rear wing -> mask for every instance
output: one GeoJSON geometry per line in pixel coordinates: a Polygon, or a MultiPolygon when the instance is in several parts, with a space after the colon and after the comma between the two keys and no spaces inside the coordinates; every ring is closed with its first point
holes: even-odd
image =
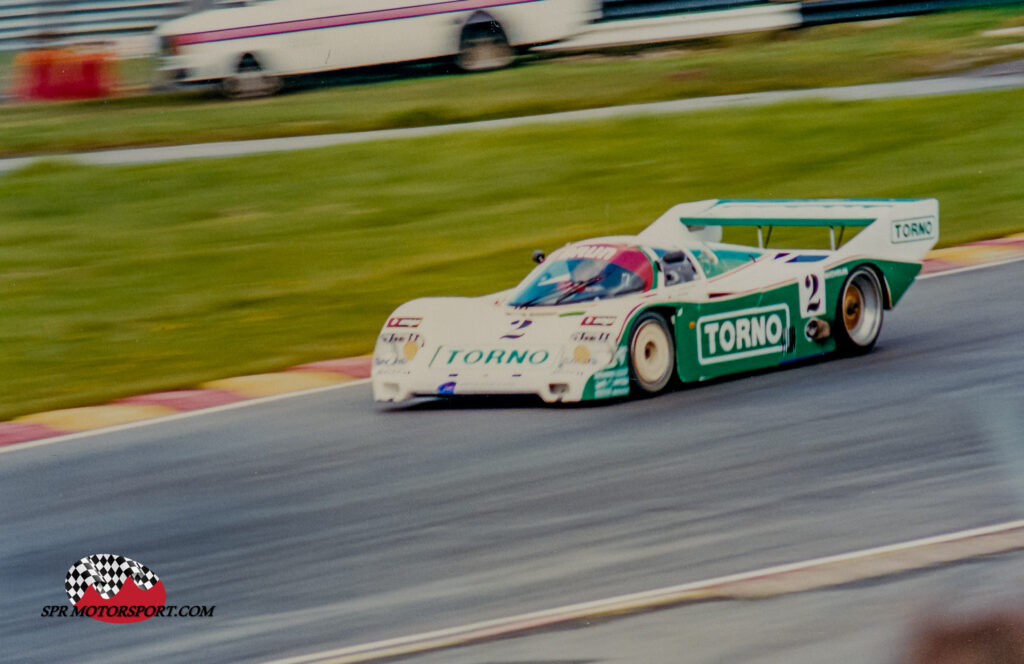
{"type": "Polygon", "coordinates": [[[664,241],[684,246],[702,242],[717,242],[721,240],[723,226],[757,227],[759,247],[766,248],[775,226],[828,228],[831,249],[849,255],[863,254],[903,261],[920,261],[937,242],[939,231],[937,199],[816,199],[812,200],[709,200],[675,205],[640,234],[641,238],[651,241],[664,241]],[[854,236],[843,245],[844,236],[850,234],[849,229],[853,229],[854,236]]]}

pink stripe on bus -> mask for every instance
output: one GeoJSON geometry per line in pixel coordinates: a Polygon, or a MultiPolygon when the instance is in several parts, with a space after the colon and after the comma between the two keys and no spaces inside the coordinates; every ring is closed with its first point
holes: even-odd
{"type": "Polygon", "coordinates": [[[337,27],[463,11],[537,2],[542,0],[507,0],[503,2],[497,2],[485,0],[450,0],[445,2],[333,16],[294,20],[265,24],[207,31],[180,35],[173,38],[176,44],[180,46],[253,37],[337,27]]]}

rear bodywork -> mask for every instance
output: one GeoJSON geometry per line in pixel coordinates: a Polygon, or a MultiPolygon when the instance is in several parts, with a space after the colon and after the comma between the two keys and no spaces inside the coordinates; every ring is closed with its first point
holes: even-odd
{"type": "Polygon", "coordinates": [[[748,201],[712,200],[676,205],[638,235],[593,239],[569,245],[563,252],[590,253],[609,247],[642,252],[650,259],[652,283],[645,290],[616,297],[569,303],[514,306],[515,290],[477,298],[426,298],[403,304],[388,318],[376,342],[372,377],[376,401],[401,401],[415,396],[474,394],[536,394],[546,401],[576,401],[624,396],[630,393],[629,339],[634,321],[644,312],[655,311],[668,321],[675,344],[675,373],[682,381],[693,382],[775,366],[836,351],[836,337],[813,335],[814,324],[834,322],[841,288],[850,273],[860,268],[873,270],[882,282],[885,309],[895,306],[919,273],[923,257],[938,239],[938,203],[934,200],[861,200],[833,199],[802,201],[748,201]],[[721,243],[722,226],[757,226],[761,235],[777,226],[818,226],[833,236],[833,250],[774,249],[721,243]],[[680,250],[695,273],[685,281],[673,281],[663,256],[680,250]],[[834,246],[855,232],[841,247],[834,246]]]}

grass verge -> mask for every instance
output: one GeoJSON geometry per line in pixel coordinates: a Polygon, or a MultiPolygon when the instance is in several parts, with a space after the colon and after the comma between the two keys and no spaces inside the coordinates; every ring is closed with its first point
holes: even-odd
{"type": "MultiPolygon", "coordinates": [[[[1013,7],[920,16],[896,21],[879,21],[694,41],[667,47],[628,49],[572,57],[525,59],[509,70],[473,75],[436,73],[416,77],[339,85],[261,100],[229,102],[201,94],[152,95],[73,103],[0,106],[0,156],[76,151],[140,145],[158,145],[315,134],[437,124],[710,95],[866,83],[946,74],[1024,56],[1024,52],[1001,48],[1022,40],[1018,34],[985,35],[992,30],[1024,24],[1024,9],[1013,7]]],[[[122,69],[125,80],[132,83],[147,70],[145,62],[133,61],[122,69]]]]}
{"type": "MultiPolygon", "coordinates": [[[[531,248],[550,250],[573,238],[639,230],[674,203],[710,197],[939,197],[942,207],[942,245],[1024,230],[1024,156],[1018,139],[1024,132],[1024,91],[861,103],[809,103],[580,124],[574,127],[542,126],[338,147],[280,155],[119,168],[40,163],[0,179],[0,285],[0,373],[4,378],[0,419],[45,409],[99,402],[129,394],[194,385],[204,380],[281,368],[302,362],[369,352],[382,319],[399,303],[418,296],[445,294],[478,295],[510,286],[529,270],[531,248]]],[[[795,235],[772,242],[776,246],[808,239],[795,235]]]]}

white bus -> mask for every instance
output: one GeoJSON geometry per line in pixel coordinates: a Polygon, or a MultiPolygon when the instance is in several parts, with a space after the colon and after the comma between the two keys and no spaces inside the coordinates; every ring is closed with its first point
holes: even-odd
{"type": "Polygon", "coordinates": [[[204,83],[219,85],[224,94],[233,97],[272,94],[280,87],[282,78],[359,67],[451,57],[462,70],[481,71],[508,66],[516,54],[534,46],[557,42],[580,32],[594,16],[595,0],[448,0],[439,2],[402,0],[269,0],[248,6],[210,10],[173,20],[158,27],[155,33],[159,41],[162,78],[181,84],[204,83]]]}

